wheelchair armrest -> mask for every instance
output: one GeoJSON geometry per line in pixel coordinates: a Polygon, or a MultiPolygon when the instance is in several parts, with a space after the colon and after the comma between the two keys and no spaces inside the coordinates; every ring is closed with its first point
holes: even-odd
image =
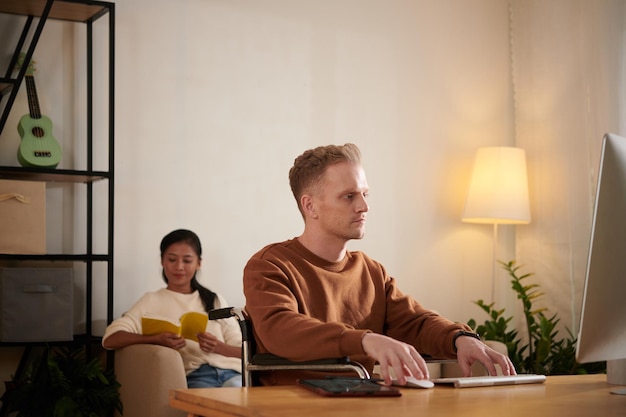
{"type": "Polygon", "coordinates": [[[231,317],[237,318],[237,320],[242,321],[246,320],[244,313],[242,308],[228,307],[216,309],[210,311],[208,315],[210,320],[214,320],[223,319],[231,317]]]}
{"type": "Polygon", "coordinates": [[[277,370],[308,370],[331,371],[348,371],[356,373],[362,378],[368,379],[370,376],[368,370],[361,364],[357,362],[352,362],[348,356],[338,358],[324,359],[309,361],[294,361],[268,353],[254,354],[256,347],[251,323],[243,308],[226,307],[226,308],[215,309],[209,312],[209,320],[216,320],[235,317],[239,323],[242,334],[242,373],[244,386],[251,385],[253,379],[251,375],[252,371],[277,370]]]}
{"type": "Polygon", "coordinates": [[[324,365],[347,364],[351,364],[350,358],[346,356],[338,358],[333,358],[305,361],[294,361],[269,353],[260,353],[253,356],[251,360],[252,364],[265,366],[270,365],[277,365],[281,366],[288,365],[324,365]]]}

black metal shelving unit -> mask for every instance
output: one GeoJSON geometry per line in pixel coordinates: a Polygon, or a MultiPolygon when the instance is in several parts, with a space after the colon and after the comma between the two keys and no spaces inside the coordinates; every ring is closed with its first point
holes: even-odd
{"type": "MultiPolygon", "coordinates": [[[[79,230],[84,230],[86,244],[85,253],[50,253],[39,255],[0,254],[0,261],[20,262],[25,261],[63,261],[84,263],[86,279],[85,290],[85,334],[74,335],[75,341],[91,344],[99,342],[100,338],[94,336],[92,312],[93,300],[93,269],[94,263],[106,263],[107,295],[106,306],[107,324],[113,320],[113,310],[114,174],[114,126],[115,4],[110,2],[83,0],[0,0],[0,13],[14,16],[25,23],[4,76],[0,78],[0,134],[4,128],[16,96],[26,73],[26,64],[17,69],[18,56],[23,52],[25,56],[25,62],[30,62],[46,23],[51,20],[59,20],[86,25],[86,115],[87,119],[85,137],[86,147],[85,170],[29,168],[15,166],[0,166],[0,179],[83,184],[86,188],[86,220],[84,225],[74,225],[79,230]],[[94,170],[93,150],[94,76],[93,60],[94,42],[94,22],[108,18],[108,48],[108,109],[108,167],[101,171],[94,170]],[[94,253],[94,184],[101,181],[109,182],[106,188],[107,220],[106,252],[94,253]]],[[[0,342],[0,346],[24,345],[26,353],[35,343],[25,343],[21,344],[0,342]]],[[[23,355],[18,371],[25,360],[23,355]]],[[[98,30],[103,30],[103,26],[98,24],[98,30]]],[[[0,415],[4,415],[4,405],[0,415]]]]}

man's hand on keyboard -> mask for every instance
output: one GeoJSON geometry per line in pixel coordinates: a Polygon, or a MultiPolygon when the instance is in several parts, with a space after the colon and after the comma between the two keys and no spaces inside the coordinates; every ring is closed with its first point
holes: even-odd
{"type": "Polygon", "coordinates": [[[478,361],[486,367],[490,375],[497,375],[495,364],[499,364],[502,370],[502,375],[516,375],[516,371],[509,357],[494,350],[477,339],[470,337],[459,337],[456,339],[457,357],[457,361],[465,377],[471,376],[471,367],[474,362],[478,361]]]}
{"type": "Polygon", "coordinates": [[[362,340],[363,349],[368,356],[374,359],[379,363],[381,375],[387,385],[392,384],[392,379],[390,371],[392,368],[399,385],[406,385],[406,376],[411,375],[418,379],[429,379],[428,369],[426,363],[413,346],[396,340],[387,336],[373,333],[366,333],[362,340]]]}

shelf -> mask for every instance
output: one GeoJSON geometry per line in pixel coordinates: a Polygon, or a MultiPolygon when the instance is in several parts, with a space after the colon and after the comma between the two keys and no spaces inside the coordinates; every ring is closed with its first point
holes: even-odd
{"type": "Polygon", "coordinates": [[[23,261],[27,260],[54,261],[80,261],[84,262],[91,261],[98,261],[103,262],[110,261],[110,256],[101,254],[45,254],[6,254],[0,253],[0,260],[8,260],[23,261]]]}
{"type": "Polygon", "coordinates": [[[73,340],[61,341],[55,341],[21,342],[12,342],[0,341],[0,346],[4,347],[13,346],[19,347],[20,346],[62,346],[76,344],[96,343],[101,343],[103,337],[97,336],[91,336],[84,334],[75,334],[73,340]]]}
{"type": "Polygon", "coordinates": [[[88,183],[110,178],[110,173],[102,171],[87,171],[60,169],[28,168],[8,166],[0,166],[0,179],[6,179],[32,181],[88,183]]]}
{"type": "Polygon", "coordinates": [[[5,78],[1,78],[0,81],[0,98],[9,92],[13,87],[15,83],[12,81],[5,78]]]}
{"type": "MultiPolygon", "coordinates": [[[[56,0],[52,7],[48,19],[54,19],[85,23],[97,19],[108,12],[107,6],[95,1],[89,2],[89,5],[84,2],[78,3],[71,0],[56,0]]],[[[40,17],[47,0],[0,0],[0,13],[16,14],[16,15],[40,17]]]]}
{"type": "MultiPolygon", "coordinates": [[[[47,22],[53,20],[72,22],[85,25],[85,55],[87,59],[85,86],[87,92],[85,145],[86,153],[75,165],[84,169],[63,169],[11,166],[0,166],[0,180],[36,181],[75,184],[86,184],[84,192],[76,193],[75,201],[84,201],[84,216],[73,216],[72,223],[76,231],[83,231],[86,239],[84,247],[77,248],[76,253],[16,254],[0,253],[0,261],[14,267],[37,262],[64,262],[85,263],[79,268],[81,280],[84,272],[84,288],[80,288],[78,302],[84,303],[84,314],[80,321],[86,326],[69,341],[38,342],[0,342],[0,346],[16,346],[25,348],[14,376],[19,379],[33,347],[43,345],[68,345],[74,343],[84,344],[89,351],[94,345],[101,345],[101,337],[94,335],[93,326],[95,321],[94,299],[106,301],[106,323],[113,321],[114,221],[114,119],[115,3],[96,0],[0,0],[0,14],[14,16],[10,20],[23,25],[15,46],[5,45],[11,37],[0,37],[0,41],[5,51],[13,50],[13,54],[0,79],[0,133],[2,132],[26,72],[26,67],[16,68],[19,53],[24,52],[26,61],[31,60],[47,22]],[[107,167],[93,170],[94,106],[95,101],[109,104],[103,115],[108,115],[108,137],[104,143],[108,161],[107,167]],[[94,80],[93,52],[96,46],[108,49],[108,71],[106,75],[109,87],[96,97],[93,93],[94,80]],[[98,223],[98,231],[94,226],[96,206],[106,211],[107,224],[98,223]],[[93,280],[103,278],[106,273],[106,289],[102,295],[93,280]],[[102,43],[94,41],[94,29],[100,34],[108,34],[108,42],[102,43]],[[105,181],[102,187],[91,186],[96,181],[105,181]],[[98,253],[93,253],[95,246],[102,248],[106,238],[106,249],[98,249],[98,253]],[[104,23],[93,24],[103,16],[104,23]],[[99,230],[106,226],[106,232],[99,230]],[[15,79],[10,75],[17,73],[15,79]]],[[[0,416],[6,416],[10,407],[3,400],[0,410],[0,416]]],[[[112,351],[107,353],[107,368],[112,367],[112,351]]]]}

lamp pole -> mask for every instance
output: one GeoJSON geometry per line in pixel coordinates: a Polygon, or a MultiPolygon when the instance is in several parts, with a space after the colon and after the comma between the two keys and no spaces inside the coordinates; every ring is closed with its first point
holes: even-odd
{"type": "Polygon", "coordinates": [[[491,299],[492,303],[496,301],[496,270],[497,258],[498,236],[498,223],[493,223],[493,239],[492,262],[492,280],[491,299]]]}

